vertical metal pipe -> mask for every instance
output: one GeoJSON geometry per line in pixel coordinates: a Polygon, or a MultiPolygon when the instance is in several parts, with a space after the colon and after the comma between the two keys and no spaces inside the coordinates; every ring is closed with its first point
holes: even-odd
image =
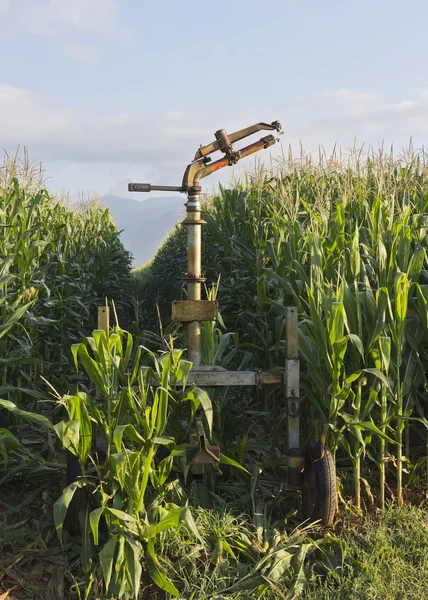
{"type": "MultiPolygon", "coordinates": [[[[186,218],[187,224],[187,288],[189,300],[201,300],[201,294],[201,209],[199,199],[199,194],[193,195],[189,194],[186,206],[187,212],[186,218]]],[[[201,327],[199,321],[193,321],[187,324],[188,353],[188,357],[195,367],[201,365],[201,327]]]]}
{"type": "Polygon", "coordinates": [[[287,307],[285,317],[286,353],[285,378],[285,394],[288,406],[288,449],[299,448],[300,444],[299,417],[299,369],[298,338],[298,316],[296,307],[287,307]]]}
{"type": "Polygon", "coordinates": [[[286,307],[285,319],[286,353],[285,376],[285,392],[288,408],[288,457],[287,480],[290,489],[301,487],[303,483],[303,474],[305,462],[304,453],[300,446],[299,415],[299,365],[298,342],[298,318],[297,307],[286,307]]]}

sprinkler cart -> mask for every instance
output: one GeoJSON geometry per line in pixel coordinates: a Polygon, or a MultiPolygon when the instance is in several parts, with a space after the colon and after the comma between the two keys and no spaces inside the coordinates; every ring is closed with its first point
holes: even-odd
{"type": "MultiPolygon", "coordinates": [[[[275,131],[282,134],[279,120],[269,124],[262,122],[228,135],[225,130],[218,130],[215,134],[215,141],[198,149],[193,160],[186,168],[181,186],[166,186],[143,183],[131,183],[127,186],[130,192],[173,191],[187,194],[186,215],[183,224],[187,229],[187,299],[172,302],[172,320],[185,323],[188,343],[187,356],[193,364],[186,384],[206,388],[221,386],[255,386],[258,391],[262,391],[265,385],[283,385],[288,411],[288,446],[286,491],[302,490],[304,512],[312,521],[320,520],[323,525],[331,525],[336,508],[336,477],[333,459],[329,450],[319,443],[310,443],[304,451],[300,446],[299,401],[298,316],[296,307],[285,307],[285,328],[286,358],[284,371],[266,372],[262,370],[246,371],[229,371],[217,366],[201,365],[201,322],[216,320],[218,313],[218,302],[201,299],[201,284],[206,280],[202,277],[201,264],[201,232],[205,222],[201,217],[200,195],[201,191],[200,180],[224,167],[236,164],[239,160],[275,144],[278,139],[273,135],[268,135],[240,150],[235,150],[232,144],[260,131],[275,131]],[[213,162],[210,155],[219,150],[225,156],[213,162]]],[[[219,446],[208,446],[200,412],[196,417],[196,430],[198,445],[188,452],[187,459],[193,474],[203,474],[205,465],[218,463],[221,459],[219,446]]]]}

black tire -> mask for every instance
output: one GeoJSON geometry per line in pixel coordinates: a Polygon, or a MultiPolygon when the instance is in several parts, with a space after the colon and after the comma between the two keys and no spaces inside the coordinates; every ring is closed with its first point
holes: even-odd
{"type": "Polygon", "coordinates": [[[337,500],[336,475],[333,458],[331,453],[325,446],[323,453],[321,450],[321,443],[315,442],[308,445],[305,450],[304,484],[302,493],[303,507],[304,512],[311,522],[316,521],[320,521],[323,526],[331,526],[333,522],[336,510],[337,500]]]}

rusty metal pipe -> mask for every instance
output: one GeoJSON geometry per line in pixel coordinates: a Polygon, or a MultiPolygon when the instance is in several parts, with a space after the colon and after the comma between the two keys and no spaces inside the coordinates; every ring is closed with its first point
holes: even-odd
{"type": "MultiPolygon", "coordinates": [[[[187,288],[189,300],[201,300],[201,231],[202,223],[196,221],[201,221],[201,211],[199,195],[188,195],[186,220],[191,222],[186,224],[187,232],[187,288]]],[[[188,357],[195,367],[201,365],[201,327],[199,321],[192,321],[187,324],[188,357]]]]}
{"type": "Polygon", "coordinates": [[[146,183],[128,183],[128,192],[140,192],[163,191],[169,191],[184,192],[187,191],[181,187],[183,186],[172,186],[154,185],[146,183]]]}

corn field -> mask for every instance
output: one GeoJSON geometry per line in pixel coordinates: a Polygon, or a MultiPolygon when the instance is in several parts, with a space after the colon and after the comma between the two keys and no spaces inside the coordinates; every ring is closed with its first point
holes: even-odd
{"type": "MultiPolygon", "coordinates": [[[[428,203],[428,167],[426,154],[410,152],[398,159],[382,150],[367,157],[356,151],[345,157],[320,157],[319,164],[303,154],[297,161],[287,156],[271,171],[260,168],[232,189],[224,189],[205,206],[204,217],[207,221],[204,240],[203,261],[209,282],[221,275],[219,302],[227,330],[238,332],[241,346],[252,349],[253,365],[267,369],[281,366],[285,360],[283,335],[284,307],[295,304],[300,312],[299,349],[303,364],[302,381],[304,432],[306,439],[323,439],[330,446],[340,465],[351,465],[354,481],[354,503],[359,508],[361,504],[360,487],[365,470],[378,470],[380,505],[384,507],[386,482],[393,478],[399,503],[403,502],[403,475],[426,454],[428,272],[427,253],[428,203]]],[[[178,297],[181,283],[177,275],[185,271],[184,235],[179,229],[171,235],[144,275],[145,295],[158,296],[161,315],[167,323],[170,298],[178,297]],[[165,291],[165,281],[174,283],[165,291]]],[[[269,406],[276,420],[283,415],[275,404],[269,406]]],[[[146,306],[145,321],[152,319],[146,306]]]]}
{"type": "MultiPolygon", "coordinates": [[[[258,399],[221,390],[211,392],[183,385],[192,367],[184,353],[186,341],[176,323],[169,323],[171,301],[185,295],[181,278],[186,268],[185,234],[179,228],[171,234],[149,267],[130,277],[130,258],[108,213],[91,202],[81,211],[55,199],[44,189],[43,174],[24,163],[6,159],[0,174],[0,444],[2,485],[27,485],[30,478],[48,480],[56,495],[51,504],[47,556],[59,553],[69,567],[70,598],[120,598],[161,597],[298,598],[307,586],[307,555],[332,566],[344,548],[331,535],[314,541],[307,528],[290,528],[298,509],[284,495],[286,410],[278,388],[258,399]],[[207,470],[202,481],[191,480],[186,456],[197,411],[203,415],[209,441],[220,444],[221,471],[207,470]],[[113,299],[118,313],[132,323],[135,335],[119,327],[95,331],[96,306],[113,299]],[[60,494],[57,478],[65,469],[64,449],[78,470],[60,494]],[[145,341],[162,347],[155,352],[145,341]],[[60,546],[51,540],[55,529],[60,546]]],[[[260,169],[205,202],[203,252],[208,298],[220,300],[221,315],[217,323],[202,323],[204,363],[229,368],[282,368],[285,362],[284,318],[286,306],[298,306],[301,368],[301,417],[304,442],[317,440],[330,446],[340,480],[353,487],[342,494],[358,513],[371,487],[378,488],[378,506],[385,508],[387,494],[402,504],[412,481],[427,475],[428,453],[427,387],[428,317],[428,167],[424,153],[407,155],[399,159],[381,152],[367,157],[355,152],[347,157],[284,159],[273,170],[260,169]]],[[[7,569],[18,564],[12,556],[7,569]]],[[[13,505],[4,514],[15,514],[13,505]]]]}
{"type": "Polygon", "coordinates": [[[118,233],[107,212],[90,203],[84,211],[67,208],[67,204],[51,197],[43,184],[43,172],[28,163],[6,158],[0,174],[0,395],[28,406],[36,407],[35,400],[42,398],[43,376],[66,391],[73,383],[75,377],[70,350],[71,343],[80,341],[96,324],[96,306],[104,303],[106,296],[123,300],[130,277],[130,257],[121,244],[118,233]]]}
{"type": "MultiPolygon", "coordinates": [[[[241,591],[254,588],[259,598],[273,599],[277,590],[295,597],[303,587],[305,557],[318,548],[302,531],[277,533],[269,518],[262,519],[256,531],[247,520],[220,509],[203,511],[192,495],[185,465],[186,445],[197,410],[203,410],[211,437],[214,426],[211,400],[204,390],[182,386],[192,366],[172,344],[159,355],[137,344],[142,340],[116,326],[109,331],[91,330],[96,320],[96,308],[107,297],[116,299],[115,308],[126,308],[130,261],[107,212],[91,205],[83,212],[72,210],[52,199],[34,173],[19,172],[19,165],[11,164],[4,168],[0,199],[1,252],[0,299],[0,357],[2,384],[0,388],[0,486],[0,531],[15,531],[15,524],[2,526],[8,517],[36,500],[38,527],[42,530],[43,515],[39,515],[51,489],[55,494],[48,527],[39,534],[45,557],[61,556],[61,565],[67,564],[70,593],[59,592],[53,597],[137,599],[141,597],[180,596],[179,587],[195,595],[195,572],[206,569],[201,591],[211,596],[221,590],[243,598],[241,591]],[[65,451],[77,462],[76,477],[64,487],[65,451]],[[19,506],[8,505],[18,488],[28,494],[19,506]],[[80,504],[70,518],[72,500],[80,504]],[[34,491],[29,483],[33,481],[43,485],[34,491]],[[107,450],[96,447],[101,437],[107,450]]],[[[11,576],[25,590],[25,570],[18,578],[12,571],[18,562],[1,554],[2,563],[11,567],[0,580],[0,590],[11,576]]],[[[231,458],[221,455],[222,464],[250,475],[247,470],[231,458]]],[[[207,324],[207,335],[211,332],[214,344],[205,351],[214,355],[217,338],[212,325],[207,324]]],[[[21,564],[31,564],[31,554],[19,557],[21,564]]],[[[45,598],[46,589],[36,593],[31,589],[34,598],[45,598]]]]}

